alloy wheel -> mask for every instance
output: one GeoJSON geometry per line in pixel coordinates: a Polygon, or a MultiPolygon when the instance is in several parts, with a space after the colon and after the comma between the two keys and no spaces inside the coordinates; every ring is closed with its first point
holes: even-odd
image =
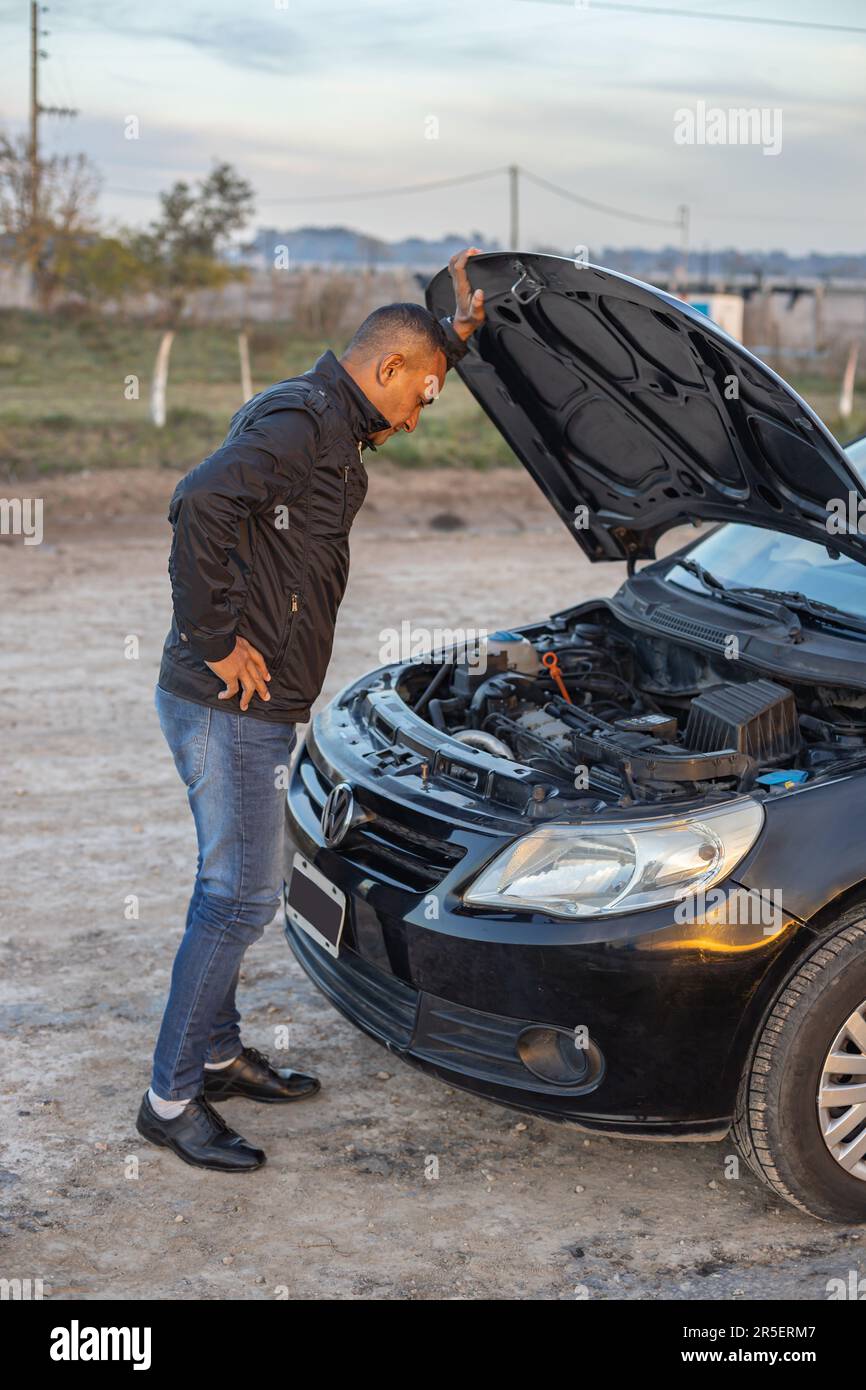
{"type": "Polygon", "coordinates": [[[832,1156],[847,1173],[866,1182],[866,999],[850,1015],[837,1034],[825,1059],[820,1080],[817,1100],[819,1121],[824,1141],[832,1156]]]}

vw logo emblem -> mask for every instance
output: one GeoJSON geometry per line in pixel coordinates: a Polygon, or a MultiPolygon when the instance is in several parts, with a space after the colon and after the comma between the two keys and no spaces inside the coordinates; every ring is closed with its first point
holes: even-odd
{"type": "Polygon", "coordinates": [[[348,783],[343,782],[335,785],[328,795],[322,810],[320,823],[325,841],[330,846],[337,846],[345,837],[353,822],[355,807],[352,789],[348,783]]]}

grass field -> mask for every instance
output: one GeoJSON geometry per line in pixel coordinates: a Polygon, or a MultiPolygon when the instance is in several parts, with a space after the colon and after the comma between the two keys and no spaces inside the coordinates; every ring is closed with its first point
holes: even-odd
{"type": "MultiPolygon", "coordinates": [[[[172,350],[166,427],[157,431],[149,421],[150,380],[160,332],[156,328],[99,318],[49,318],[19,311],[1,311],[0,316],[0,478],[11,479],[87,469],[160,466],[183,473],[220,443],[232,414],[241,403],[236,331],[227,325],[187,326],[178,331],[172,350]],[[138,399],[126,400],[127,378],[138,378],[138,399]]],[[[435,466],[485,468],[514,464],[514,456],[456,377],[452,377],[440,401],[426,414],[417,433],[388,442],[388,461],[410,468],[435,466]]],[[[249,336],[254,389],[305,370],[325,347],[322,342],[298,336],[287,323],[254,327],[249,336]]],[[[866,378],[860,381],[859,409],[843,430],[835,414],[839,384],[804,374],[791,381],[834,432],[844,439],[866,430],[866,378]]]]}

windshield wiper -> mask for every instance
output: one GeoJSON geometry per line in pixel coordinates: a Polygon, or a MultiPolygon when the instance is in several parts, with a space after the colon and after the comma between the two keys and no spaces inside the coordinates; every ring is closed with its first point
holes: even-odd
{"type": "Polygon", "coordinates": [[[802,626],[793,609],[796,605],[789,606],[784,600],[787,596],[771,590],[740,588],[729,588],[690,556],[677,559],[678,565],[699,580],[705,589],[719,600],[748,611],[780,621],[787,629],[787,634],[794,643],[802,641],[802,626]]]}
{"type": "Polygon", "coordinates": [[[782,591],[750,586],[744,591],[750,595],[757,595],[780,600],[792,611],[807,614],[819,621],[831,623],[835,626],[843,626],[860,633],[866,633],[866,619],[853,615],[838,607],[820,600],[812,599],[798,591],[782,591]]]}
{"type": "MultiPolygon", "coordinates": [[[[750,600],[763,601],[768,605],[772,605],[778,614],[787,613],[786,621],[793,619],[799,631],[800,625],[794,614],[801,613],[835,626],[846,627],[855,632],[866,633],[866,618],[859,617],[827,602],[810,598],[800,591],[776,589],[758,586],[728,587],[691,557],[685,557],[676,561],[679,565],[698,579],[708,591],[731,602],[741,603],[743,607],[750,608],[750,600]]],[[[768,611],[756,607],[753,611],[768,611]]]]}

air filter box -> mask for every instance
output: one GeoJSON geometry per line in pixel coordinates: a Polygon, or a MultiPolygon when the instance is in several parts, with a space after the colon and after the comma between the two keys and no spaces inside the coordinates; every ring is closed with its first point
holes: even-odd
{"type": "Polygon", "coordinates": [[[761,765],[783,758],[789,758],[799,750],[801,743],[795,698],[791,691],[768,680],[756,680],[751,682],[721,685],[705,692],[692,701],[684,738],[688,748],[699,752],[711,752],[731,749],[750,755],[761,765]]]}

